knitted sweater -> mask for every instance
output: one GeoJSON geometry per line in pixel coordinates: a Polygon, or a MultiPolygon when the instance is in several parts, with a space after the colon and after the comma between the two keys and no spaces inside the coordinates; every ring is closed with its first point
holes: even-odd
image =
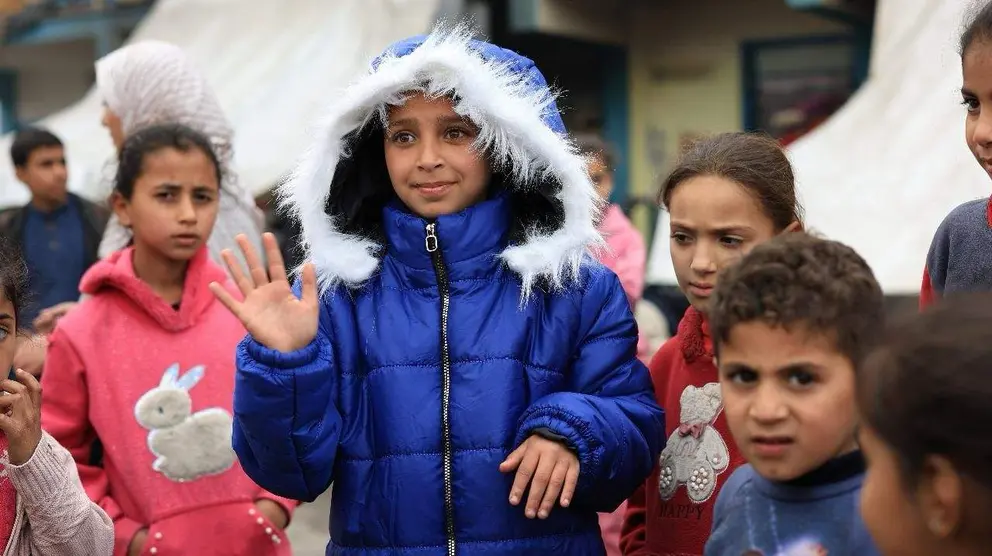
{"type": "Polygon", "coordinates": [[[32,457],[22,465],[6,465],[0,473],[0,481],[12,483],[16,494],[12,534],[3,551],[3,556],[69,556],[84,555],[102,556],[109,555],[113,549],[114,537],[113,523],[102,509],[90,501],[83,489],[71,455],[48,434],[44,434],[32,457]]]}
{"type": "Polygon", "coordinates": [[[992,200],[986,198],[967,202],[957,207],[947,215],[936,231],[928,253],[920,294],[920,308],[928,306],[941,297],[959,292],[992,291],[992,200]]]}

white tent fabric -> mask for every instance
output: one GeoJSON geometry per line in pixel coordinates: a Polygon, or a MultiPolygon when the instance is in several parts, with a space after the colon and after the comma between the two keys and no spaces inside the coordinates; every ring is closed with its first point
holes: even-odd
{"type": "Polygon", "coordinates": [[[965,109],[961,104],[961,70],[957,44],[971,0],[879,0],[870,79],[844,107],[823,126],[794,144],[791,153],[811,229],[852,246],[868,261],[887,294],[913,294],[919,291],[926,256],[934,232],[946,214],[960,203],[991,194],[992,183],[967,149],[964,133],[965,109]]]}
{"type": "MultiPolygon", "coordinates": [[[[789,148],[810,229],[854,247],[868,261],[887,294],[913,294],[919,291],[927,251],[934,232],[946,213],[962,202],[989,195],[992,190],[988,177],[971,156],[964,139],[965,110],[960,104],[961,68],[956,45],[972,0],[878,0],[869,79],[841,110],[823,125],[789,148]]],[[[667,218],[660,218],[648,271],[649,284],[676,284],[668,247],[667,218]]]]}
{"type": "MultiPolygon", "coordinates": [[[[159,39],[182,47],[207,76],[235,129],[235,168],[245,186],[256,195],[266,191],[290,170],[309,143],[312,124],[320,119],[335,94],[368,69],[369,60],[393,41],[430,30],[441,0],[159,0],[129,40],[159,39]]],[[[71,190],[97,201],[109,192],[107,170],[113,151],[107,131],[100,126],[102,101],[93,88],[80,102],[39,122],[60,136],[67,146],[71,190]]],[[[0,156],[0,207],[22,204],[28,201],[28,191],[15,179],[8,156],[0,156]]],[[[0,154],[9,151],[11,136],[0,138],[0,154]]]]}

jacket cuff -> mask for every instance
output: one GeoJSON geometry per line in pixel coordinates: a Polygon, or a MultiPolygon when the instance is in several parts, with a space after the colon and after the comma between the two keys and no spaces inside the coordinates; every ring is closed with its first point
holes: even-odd
{"type": "Polygon", "coordinates": [[[580,472],[578,484],[579,489],[587,486],[598,473],[602,463],[602,445],[589,430],[589,425],[579,418],[558,406],[545,406],[525,414],[521,421],[516,444],[517,446],[532,434],[538,434],[552,440],[556,439],[540,432],[547,431],[558,437],[564,438],[563,443],[576,454],[580,462],[580,472]]]}
{"type": "Polygon", "coordinates": [[[318,341],[319,333],[307,346],[292,352],[283,352],[269,348],[258,342],[249,335],[242,341],[249,356],[258,363],[271,368],[282,370],[289,370],[301,367],[312,363],[319,355],[320,347],[318,341]]]}
{"type": "Polygon", "coordinates": [[[36,507],[43,506],[50,497],[64,493],[65,487],[69,473],[65,467],[66,459],[60,458],[52,444],[54,440],[44,434],[30,458],[22,465],[7,464],[7,474],[19,495],[23,497],[26,505],[36,507]]]}

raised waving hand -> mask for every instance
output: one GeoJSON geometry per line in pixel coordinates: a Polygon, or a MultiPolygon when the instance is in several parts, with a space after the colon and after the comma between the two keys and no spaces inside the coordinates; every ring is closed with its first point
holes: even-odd
{"type": "Polygon", "coordinates": [[[243,301],[238,301],[221,285],[215,282],[210,284],[211,291],[242,323],[255,340],[268,348],[284,352],[296,351],[308,345],[314,338],[317,331],[319,306],[315,270],[311,262],[304,265],[301,276],[302,296],[298,299],[292,291],[275,237],[269,232],[262,237],[269,268],[264,267],[246,236],[238,235],[236,239],[248,265],[249,275],[244,274],[240,265],[229,250],[225,250],[222,255],[232,277],[244,296],[243,301]]]}

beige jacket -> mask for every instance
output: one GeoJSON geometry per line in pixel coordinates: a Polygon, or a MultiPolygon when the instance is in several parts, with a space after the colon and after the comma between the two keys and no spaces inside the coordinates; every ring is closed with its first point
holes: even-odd
{"type": "Polygon", "coordinates": [[[112,554],[114,545],[113,523],[103,510],[90,500],[82,487],[74,461],[69,452],[45,432],[42,439],[31,458],[21,466],[7,465],[5,470],[16,491],[16,516],[11,539],[2,556],[103,556],[112,554]]]}

